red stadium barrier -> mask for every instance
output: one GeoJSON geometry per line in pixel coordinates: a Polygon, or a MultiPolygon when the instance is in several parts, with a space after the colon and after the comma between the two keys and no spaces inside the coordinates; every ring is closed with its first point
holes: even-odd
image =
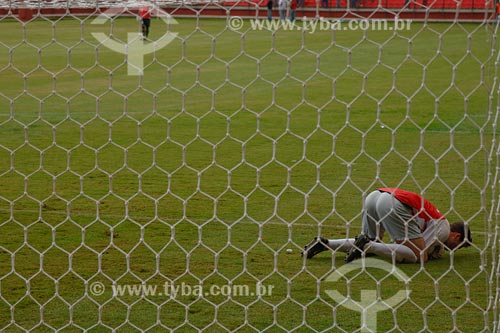
{"type": "Polygon", "coordinates": [[[26,8],[20,8],[18,11],[18,17],[20,21],[26,22],[32,19],[33,17],[33,13],[32,9],[26,8]]]}
{"type": "MultiPolygon", "coordinates": [[[[328,3],[328,8],[339,8],[337,9],[347,8],[349,1],[355,2],[357,6],[352,6],[350,7],[363,8],[383,8],[394,9],[406,7],[408,9],[448,9],[452,10],[459,9],[491,9],[495,6],[493,1],[478,0],[326,0],[328,3]],[[339,5],[337,7],[337,1],[339,5]]],[[[259,7],[265,7],[267,0],[246,0],[244,1],[227,1],[223,3],[226,6],[259,7]]],[[[321,7],[322,0],[304,0],[305,8],[310,8],[321,7]]]]}
{"type": "MultiPolygon", "coordinates": [[[[304,7],[297,8],[296,17],[303,17],[342,18],[346,19],[363,17],[393,19],[397,16],[402,19],[422,20],[426,19],[437,20],[465,20],[484,21],[485,17],[494,20],[493,0],[382,0],[304,0],[304,7]],[[328,8],[321,7],[323,1],[327,2],[328,8]]],[[[216,3],[171,4],[162,6],[165,11],[175,16],[198,16],[224,17],[228,16],[255,17],[265,17],[267,0],[245,0],[243,1],[231,1],[216,3]]],[[[22,21],[29,21],[36,15],[54,16],[75,15],[95,15],[105,11],[107,7],[95,7],[91,8],[75,7],[61,8],[63,7],[11,8],[0,7],[0,15],[15,17],[22,21]]]]}

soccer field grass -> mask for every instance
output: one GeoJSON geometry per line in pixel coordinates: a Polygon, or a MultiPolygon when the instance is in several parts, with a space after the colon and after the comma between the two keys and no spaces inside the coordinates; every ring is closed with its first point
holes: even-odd
{"type": "MultiPolygon", "coordinates": [[[[332,288],[359,300],[361,290],[378,290],[383,300],[407,287],[411,298],[377,315],[379,332],[487,332],[492,326],[491,272],[490,175],[494,116],[489,98],[493,82],[496,45],[492,45],[491,26],[477,24],[415,23],[406,31],[251,31],[248,20],[241,31],[228,30],[225,19],[179,19],[169,29],[179,34],[167,47],[145,57],[144,77],[127,76],[126,58],[97,43],[90,33],[106,31],[121,41],[138,28],[135,18],[119,18],[105,25],[91,25],[92,19],[35,20],[23,27],[19,22],[3,19],[0,42],[0,329],[9,332],[32,331],[91,332],[163,332],[167,328],[182,332],[208,331],[269,332],[352,332],[360,329],[360,314],[340,306],[323,292],[332,288]],[[412,280],[406,285],[376,268],[353,277],[349,285],[322,281],[343,264],[343,254],[327,252],[307,261],[300,257],[300,248],[318,234],[333,238],[354,237],[359,231],[363,196],[379,186],[397,186],[423,193],[452,221],[466,220],[472,229],[475,245],[424,265],[399,266],[412,280]],[[271,296],[112,296],[111,284],[145,284],[152,286],[177,285],[273,285],[271,296]],[[107,290],[95,297],[88,288],[99,281],[107,290]]],[[[161,38],[166,28],[162,20],[153,20],[151,39],[161,38]]]]}

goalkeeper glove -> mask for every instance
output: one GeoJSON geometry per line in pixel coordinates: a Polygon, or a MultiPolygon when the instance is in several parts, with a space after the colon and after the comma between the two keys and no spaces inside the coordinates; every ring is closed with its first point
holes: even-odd
{"type": "Polygon", "coordinates": [[[433,260],[441,258],[445,251],[443,246],[439,245],[436,245],[428,255],[429,260],[433,260]]]}

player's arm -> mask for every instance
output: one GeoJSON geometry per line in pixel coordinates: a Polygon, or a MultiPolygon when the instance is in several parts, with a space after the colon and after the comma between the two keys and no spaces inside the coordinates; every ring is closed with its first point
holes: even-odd
{"type": "Polygon", "coordinates": [[[413,239],[401,242],[397,242],[400,243],[406,246],[412,250],[416,256],[417,258],[417,262],[418,264],[421,260],[422,255],[424,257],[422,258],[424,263],[428,261],[428,255],[426,251],[424,251],[425,249],[425,243],[424,238],[421,237],[413,239]]]}
{"type": "Polygon", "coordinates": [[[437,259],[441,258],[445,251],[444,245],[449,235],[449,230],[450,226],[448,221],[444,219],[440,219],[438,220],[431,220],[427,221],[423,230],[422,235],[424,239],[426,246],[426,251],[428,255],[429,260],[437,259]]]}

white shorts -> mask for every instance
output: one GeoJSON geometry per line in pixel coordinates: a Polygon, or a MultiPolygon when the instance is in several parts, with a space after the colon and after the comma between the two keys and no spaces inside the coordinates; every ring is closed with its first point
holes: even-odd
{"type": "Polygon", "coordinates": [[[397,200],[391,193],[377,191],[372,192],[366,197],[362,222],[363,230],[364,234],[371,238],[378,238],[384,230],[388,232],[392,241],[403,241],[422,237],[421,227],[417,218],[413,213],[413,209],[397,200]]]}
{"type": "Polygon", "coordinates": [[[387,231],[390,236],[392,241],[399,242],[422,237],[426,245],[426,251],[432,251],[435,245],[441,245],[449,238],[450,228],[448,221],[444,219],[438,220],[431,220],[426,223],[420,218],[417,215],[413,208],[400,202],[390,193],[377,191],[371,193],[366,197],[365,202],[362,223],[363,233],[373,239],[380,239],[382,231],[387,231]]]}

